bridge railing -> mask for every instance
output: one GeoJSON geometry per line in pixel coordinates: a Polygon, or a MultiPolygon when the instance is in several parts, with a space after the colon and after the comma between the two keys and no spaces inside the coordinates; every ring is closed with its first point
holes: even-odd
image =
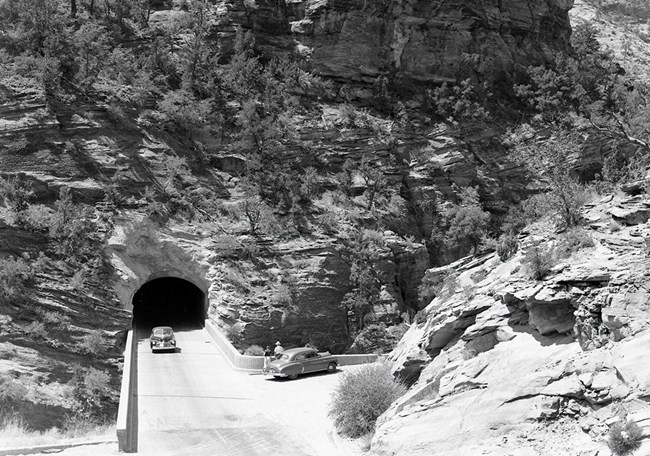
{"type": "MultiPolygon", "coordinates": [[[[210,321],[206,319],[205,326],[206,330],[225,357],[234,369],[245,371],[254,371],[258,372],[263,369],[264,359],[262,356],[241,355],[237,350],[220,330],[210,321]]],[[[348,354],[344,355],[335,355],[338,360],[340,366],[370,363],[374,362],[380,357],[376,354],[348,354]]]]}
{"type": "Polygon", "coordinates": [[[133,330],[129,330],[127,336],[124,354],[124,362],[116,429],[118,441],[118,449],[123,452],[132,453],[137,451],[137,407],[134,389],[137,381],[136,377],[137,345],[134,341],[134,337],[133,330]]]}

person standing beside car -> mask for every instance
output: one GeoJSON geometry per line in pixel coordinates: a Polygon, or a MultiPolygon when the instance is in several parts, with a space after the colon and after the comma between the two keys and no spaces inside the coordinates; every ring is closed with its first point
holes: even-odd
{"type": "Polygon", "coordinates": [[[279,359],[284,351],[284,350],[279,340],[275,343],[274,354],[276,359],[279,359]]]}
{"type": "Polygon", "coordinates": [[[268,369],[269,364],[272,360],[273,353],[269,345],[268,344],[265,348],[264,353],[264,363],[263,372],[266,373],[268,369]]]}

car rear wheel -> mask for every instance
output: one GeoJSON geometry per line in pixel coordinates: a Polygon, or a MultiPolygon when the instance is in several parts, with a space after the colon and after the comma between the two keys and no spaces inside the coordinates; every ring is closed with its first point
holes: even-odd
{"type": "Polygon", "coordinates": [[[330,373],[332,373],[336,371],[337,367],[336,363],[330,363],[327,368],[327,372],[330,373]]]}

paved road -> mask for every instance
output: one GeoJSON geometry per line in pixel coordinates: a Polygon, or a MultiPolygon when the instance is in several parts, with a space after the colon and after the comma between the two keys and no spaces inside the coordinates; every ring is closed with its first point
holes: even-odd
{"type": "MultiPolygon", "coordinates": [[[[144,455],[239,456],[275,455],[300,456],[319,456],[325,454],[339,454],[339,449],[327,428],[326,399],[337,376],[320,374],[303,377],[293,382],[271,379],[258,375],[252,375],[232,370],[203,329],[177,330],[177,351],[173,353],[151,353],[146,336],[138,337],[138,380],[137,384],[138,432],[138,454],[144,455]],[[315,408],[308,405],[312,400],[317,404],[315,408]]],[[[340,454],[349,454],[348,450],[341,450],[340,454]]]]}

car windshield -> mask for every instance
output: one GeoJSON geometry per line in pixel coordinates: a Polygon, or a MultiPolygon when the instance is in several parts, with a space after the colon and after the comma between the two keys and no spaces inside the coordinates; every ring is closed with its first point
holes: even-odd
{"type": "Polygon", "coordinates": [[[172,336],[173,332],[171,328],[157,328],[153,330],[153,335],[160,337],[172,336]]]}
{"type": "Polygon", "coordinates": [[[282,354],[280,358],[278,359],[283,360],[285,360],[286,361],[290,359],[290,355],[288,354],[282,354]]]}

